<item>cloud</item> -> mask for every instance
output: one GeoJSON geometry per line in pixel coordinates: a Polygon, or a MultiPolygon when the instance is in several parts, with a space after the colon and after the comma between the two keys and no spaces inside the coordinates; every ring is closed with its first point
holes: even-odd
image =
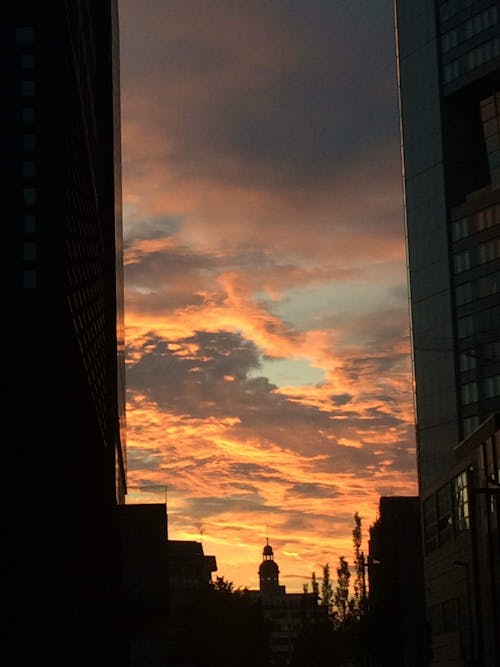
{"type": "Polygon", "coordinates": [[[353,512],[362,514],[365,531],[374,519],[380,493],[411,494],[416,485],[410,362],[392,6],[367,1],[291,0],[199,3],[192,0],[120,2],[127,365],[127,433],[130,500],[163,499],[168,488],[169,533],[177,539],[203,539],[205,553],[216,553],[220,571],[240,585],[254,585],[264,539],[271,535],[283,582],[301,590],[300,578],[350,552],[353,512]]]}

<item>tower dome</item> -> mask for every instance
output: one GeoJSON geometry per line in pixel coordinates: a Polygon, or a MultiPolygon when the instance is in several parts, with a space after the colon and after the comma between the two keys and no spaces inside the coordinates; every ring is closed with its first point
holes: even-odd
{"type": "Polygon", "coordinates": [[[261,593],[274,593],[279,591],[279,569],[277,564],[274,560],[273,549],[269,544],[269,540],[267,538],[267,542],[263,549],[263,560],[259,568],[259,573],[260,589],[261,593]]]}
{"type": "Polygon", "coordinates": [[[266,560],[273,557],[273,550],[271,546],[270,546],[268,542],[264,547],[263,552],[263,556],[265,560],[266,560]]]}

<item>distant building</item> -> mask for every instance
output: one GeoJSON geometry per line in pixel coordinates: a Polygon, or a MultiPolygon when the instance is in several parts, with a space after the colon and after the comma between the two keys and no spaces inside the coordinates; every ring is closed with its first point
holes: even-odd
{"type": "Polygon", "coordinates": [[[296,641],[313,628],[321,626],[329,625],[328,612],[327,607],[319,605],[316,593],[286,593],[286,587],[279,584],[279,568],[274,559],[273,550],[268,540],[263,549],[263,559],[259,567],[259,591],[250,591],[251,596],[260,597],[265,620],[268,624],[272,665],[288,665],[292,662],[296,641]]]}
{"type": "Polygon", "coordinates": [[[370,528],[368,564],[369,602],[367,621],[367,654],[371,658],[370,667],[422,667],[428,664],[429,652],[429,638],[426,628],[422,546],[420,526],[420,503],[418,497],[406,496],[385,496],[380,498],[378,519],[370,528]]]}
{"type": "Polygon", "coordinates": [[[123,345],[123,307],[117,2],[110,0],[54,0],[3,2],[0,11],[0,145],[1,267],[4,307],[2,382],[3,409],[12,433],[2,450],[2,572],[3,626],[15,648],[15,661],[30,664],[113,665],[119,662],[119,552],[115,506],[124,500],[126,474],[123,345]]]}
{"type": "MultiPolygon", "coordinates": [[[[500,483],[500,469],[490,462],[498,457],[498,442],[492,424],[500,408],[500,8],[496,0],[395,0],[400,110],[415,394],[419,493],[423,506],[427,611],[432,631],[433,666],[466,663],[489,667],[500,664],[500,641],[497,621],[481,627],[491,617],[481,577],[472,575],[472,558],[483,538],[463,517],[464,498],[475,505],[477,531],[486,530],[494,544],[498,533],[499,498],[492,487],[500,483]],[[468,622],[464,610],[465,580],[471,589],[478,632],[456,632],[468,622]],[[488,481],[489,488],[480,496],[474,495],[478,480],[488,481]],[[467,539],[470,543],[468,559],[461,552],[467,539]],[[487,445],[482,435],[489,432],[494,444],[487,445]],[[468,564],[450,567],[454,561],[468,564]]],[[[499,560],[491,556],[475,567],[488,569],[491,586],[495,585],[499,560]]]]}
{"type": "Polygon", "coordinates": [[[196,602],[198,594],[208,588],[212,582],[212,574],[218,570],[215,556],[205,555],[202,543],[194,541],[168,540],[170,605],[172,620],[173,625],[181,617],[183,612],[196,602]]]}

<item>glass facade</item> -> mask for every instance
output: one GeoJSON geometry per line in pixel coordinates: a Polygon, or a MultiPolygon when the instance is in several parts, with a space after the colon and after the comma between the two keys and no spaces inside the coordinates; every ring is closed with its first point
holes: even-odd
{"type": "Polygon", "coordinates": [[[453,447],[500,405],[493,380],[500,370],[498,354],[485,354],[499,340],[500,320],[500,159],[499,129],[500,87],[500,10],[496,2],[481,0],[411,2],[399,0],[397,7],[398,66],[409,278],[414,367],[419,472],[421,488],[426,489],[453,464],[453,447]]]}
{"type": "Polygon", "coordinates": [[[434,667],[449,664],[477,664],[494,667],[500,658],[499,645],[493,638],[500,635],[498,604],[500,570],[497,556],[500,531],[497,495],[490,494],[490,485],[498,482],[498,423],[500,406],[500,5],[492,0],[395,0],[403,172],[417,434],[417,456],[425,554],[425,581],[427,616],[431,627],[433,655],[430,664],[434,667]]]}

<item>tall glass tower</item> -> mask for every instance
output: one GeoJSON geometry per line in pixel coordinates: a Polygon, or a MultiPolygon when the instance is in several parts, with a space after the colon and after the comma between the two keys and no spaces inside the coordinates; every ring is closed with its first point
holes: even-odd
{"type": "Polygon", "coordinates": [[[452,448],[500,406],[500,4],[489,0],[424,0],[420,2],[397,0],[397,31],[408,253],[420,483],[423,489],[452,465],[452,448]]]}
{"type": "Polygon", "coordinates": [[[115,508],[125,495],[125,417],[123,357],[123,304],[117,7],[115,0],[20,0],[4,3],[0,12],[1,112],[1,263],[4,309],[2,378],[4,386],[4,426],[10,434],[0,453],[4,494],[2,574],[7,624],[18,644],[19,662],[82,665],[113,665],[116,652],[118,562],[115,508]]]}
{"type": "Polygon", "coordinates": [[[500,661],[500,497],[500,115],[500,2],[490,0],[395,0],[397,53],[412,336],[419,491],[422,502],[425,582],[428,620],[431,628],[433,652],[432,665],[471,664],[492,667],[500,661]]]}

